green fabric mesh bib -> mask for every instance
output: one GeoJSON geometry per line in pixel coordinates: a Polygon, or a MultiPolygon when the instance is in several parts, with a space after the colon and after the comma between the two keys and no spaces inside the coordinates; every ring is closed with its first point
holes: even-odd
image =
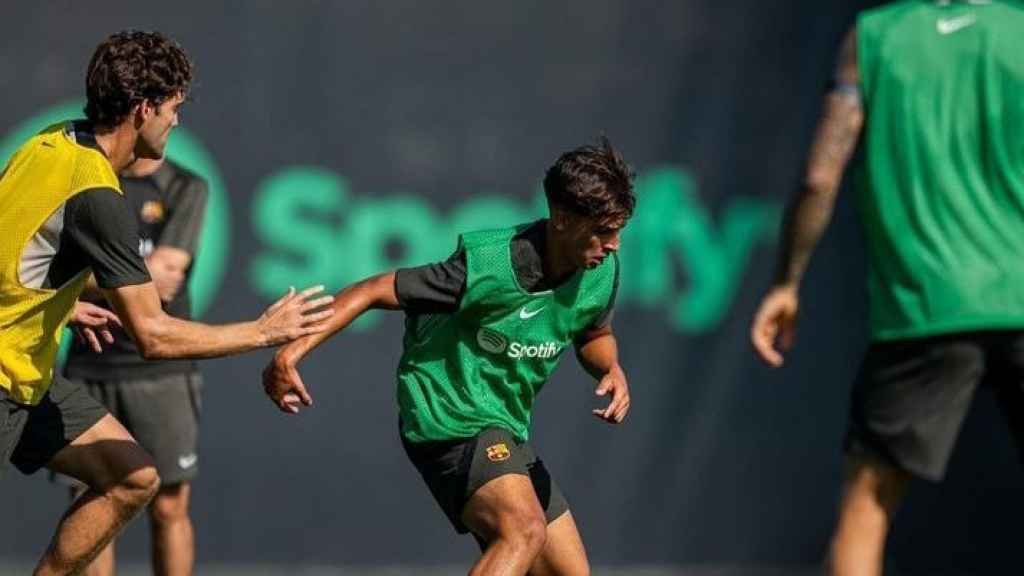
{"type": "Polygon", "coordinates": [[[939,4],[920,0],[900,2],[865,12],[857,21],[858,57],[866,111],[864,162],[860,185],[860,207],[865,227],[869,268],[868,287],[872,338],[878,341],[972,330],[1024,327],[1024,62],[1024,6],[1015,2],[939,4]]]}
{"type": "Polygon", "coordinates": [[[593,323],[606,308],[612,296],[617,258],[608,258],[593,270],[581,270],[554,290],[528,294],[517,282],[511,259],[511,240],[523,227],[469,233],[460,237],[460,245],[465,249],[467,266],[466,288],[457,311],[451,314],[418,315],[407,318],[402,357],[399,364],[397,395],[404,437],[413,442],[444,440],[472,437],[487,427],[502,427],[523,441],[527,438],[533,400],[575,337],[593,323]]]}

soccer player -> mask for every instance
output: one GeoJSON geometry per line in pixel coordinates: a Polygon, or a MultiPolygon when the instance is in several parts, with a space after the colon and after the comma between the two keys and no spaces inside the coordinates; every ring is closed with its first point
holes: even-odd
{"type": "Polygon", "coordinates": [[[527,441],[533,401],[568,346],[573,345],[584,368],[598,381],[596,395],[611,397],[609,404],[592,412],[607,423],[620,424],[630,408],[630,398],[610,321],[618,283],[620,234],[635,207],[631,171],[606,139],[597,146],[584,146],[562,155],[547,173],[544,182],[550,215],[547,219],[511,228],[464,233],[459,239],[457,251],[446,261],[377,275],[347,287],[336,295],[333,316],[326,331],[282,347],[263,373],[267,394],[283,412],[295,413],[312,403],[296,367],[311,350],[369,309],[405,310],[407,317],[402,356],[398,369],[398,398],[401,437],[408,456],[458,533],[472,532],[484,551],[470,574],[589,574],[587,556],[566,500],[527,441]]]}
{"type": "Polygon", "coordinates": [[[810,256],[830,219],[841,177],[863,130],[863,172],[859,201],[867,243],[871,343],[853,387],[845,450],[847,465],[838,520],[830,550],[829,569],[833,575],[882,574],[884,545],[890,521],[912,478],[940,481],[975,390],[983,383],[994,386],[1018,443],[1024,436],[1024,244],[1024,61],[1024,8],[1018,2],[898,2],[862,13],[843,45],[835,79],[811,147],[804,180],[785,218],[777,277],[754,317],[751,334],[755,350],[773,367],[784,362],[775,340],[785,349],[793,343],[799,306],[798,289],[810,256]]]}
{"type": "Polygon", "coordinates": [[[187,94],[193,67],[180,46],[157,33],[129,32],[112,35],[97,47],[86,72],[87,120],[51,126],[27,141],[11,158],[0,178],[0,349],[0,466],[9,462],[28,475],[43,467],[76,479],[89,487],[60,520],[54,537],[34,572],[38,575],[79,573],[159,489],[159,477],[151,458],[116,419],[82,388],[54,375],[54,363],[61,330],[71,316],[89,326],[95,342],[95,330],[103,334],[113,320],[93,306],[75,304],[90,272],[145,359],[221,356],[279,344],[322,330],[319,324],[333,312],[321,309],[332,297],[312,298],[317,289],[288,293],[254,321],[214,327],[175,318],[163,311],[159,296],[140,254],[136,221],[122,198],[117,175],[137,158],[159,159],[177,119],[177,110],[187,94]]]}
{"type": "MultiPolygon", "coordinates": [[[[190,481],[198,474],[198,428],[202,380],[195,361],[179,359],[148,361],[141,357],[134,342],[114,325],[111,343],[99,354],[85,338],[72,344],[63,372],[73,383],[82,385],[113,414],[153,458],[162,486],[148,507],[150,524],[153,573],[168,575],[191,575],[194,561],[194,535],[189,515],[190,481]]],[[[191,319],[191,305],[187,287],[206,204],[207,186],[205,180],[172,161],[139,158],[122,172],[120,180],[124,197],[136,220],[144,259],[165,311],[176,318],[191,319]]],[[[84,573],[91,576],[114,575],[115,567],[113,541],[84,573]]],[[[86,292],[103,304],[102,294],[88,286],[86,292]]]]}

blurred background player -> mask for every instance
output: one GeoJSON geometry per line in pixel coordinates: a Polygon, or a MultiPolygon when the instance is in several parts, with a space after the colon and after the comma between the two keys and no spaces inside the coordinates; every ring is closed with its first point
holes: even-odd
{"type": "MultiPolygon", "coordinates": [[[[120,328],[112,327],[113,341],[103,343],[104,350],[99,354],[85,338],[73,341],[63,372],[72,382],[82,385],[114,415],[154,459],[162,486],[148,506],[151,536],[151,552],[154,574],[191,575],[194,561],[194,535],[189,515],[190,481],[198,474],[198,432],[202,379],[194,361],[180,359],[148,361],[141,357],[134,342],[120,328]]],[[[121,174],[120,182],[126,203],[137,219],[141,252],[166,312],[176,318],[191,319],[188,282],[199,239],[208,190],[206,181],[170,160],[138,159],[121,174]]],[[[115,569],[113,541],[84,573],[94,576],[114,575],[115,569]]],[[[83,295],[106,307],[101,294],[93,281],[83,295]]]]}
{"type": "Polygon", "coordinates": [[[853,388],[846,443],[847,467],[839,516],[831,547],[829,569],[836,576],[882,574],[884,545],[891,518],[912,477],[941,481],[974,392],[981,383],[992,384],[1019,446],[1024,439],[1024,189],[1024,63],[1020,43],[1024,35],[1024,6],[1013,2],[976,0],[969,2],[898,2],[862,13],[843,45],[833,88],[828,95],[809,156],[804,183],[786,215],[776,283],[765,297],[751,327],[754,347],[766,362],[779,367],[784,359],[775,348],[777,338],[785,350],[794,340],[800,283],[812,251],[829,222],[843,173],[864,128],[863,173],[859,203],[867,241],[871,343],[853,388]]]}
{"type": "MultiPolygon", "coordinates": [[[[123,200],[117,174],[138,158],[160,159],[192,79],[192,65],[181,47],[158,33],[126,32],[110,36],[95,49],[86,74],[86,120],[54,124],[31,138],[16,151],[0,177],[0,311],[0,467],[9,461],[25,475],[44,467],[79,480],[88,487],[65,514],[34,573],[41,575],[79,573],[158,490],[160,481],[151,458],[116,419],[84,390],[53,373],[61,331],[73,313],[90,271],[143,356],[149,359],[222,356],[278,344],[321,330],[316,323],[330,316],[330,311],[318,311],[331,297],[308,300],[318,289],[296,294],[292,289],[254,322],[212,326],[175,318],[165,313],[141,255],[135,218],[123,200]]],[[[103,331],[115,318],[92,309],[92,327],[103,331]]]]}
{"type": "Polygon", "coordinates": [[[572,344],[583,367],[599,382],[595,393],[612,398],[607,406],[592,412],[607,423],[621,424],[631,406],[626,377],[618,361],[617,343],[611,328],[611,313],[618,287],[620,234],[635,208],[631,170],[606,139],[597,146],[585,146],[563,154],[548,171],[544,182],[550,218],[512,228],[461,234],[457,251],[447,261],[378,275],[344,289],[335,297],[335,313],[327,331],[283,347],[263,374],[267,393],[280,409],[291,414],[312,402],[295,367],[312,349],[370,309],[403,309],[408,317],[398,373],[398,398],[401,434],[406,453],[458,533],[472,532],[484,551],[470,575],[589,575],[589,562],[568,503],[527,440],[534,399],[558,363],[564,349],[572,344]]]}

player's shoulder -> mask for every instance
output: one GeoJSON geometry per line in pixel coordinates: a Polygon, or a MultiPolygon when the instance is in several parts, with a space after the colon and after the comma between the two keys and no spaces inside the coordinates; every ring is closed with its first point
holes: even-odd
{"type": "Polygon", "coordinates": [[[205,178],[200,175],[191,169],[167,157],[161,169],[164,171],[172,178],[177,179],[181,179],[192,182],[197,181],[205,183],[205,178]]]}
{"type": "MultiPolygon", "coordinates": [[[[10,164],[17,164],[24,159],[37,156],[43,149],[53,160],[58,162],[68,160],[68,154],[73,154],[75,150],[70,140],[65,134],[65,128],[66,122],[59,122],[48,126],[35,133],[20,143],[10,159],[10,164]]],[[[48,179],[51,175],[49,168],[40,174],[48,179]]]]}
{"type": "Polygon", "coordinates": [[[69,122],[67,121],[61,121],[47,126],[35,134],[32,138],[32,140],[57,140],[55,139],[65,140],[66,138],[69,122]]]}
{"type": "Polygon", "coordinates": [[[22,145],[22,149],[28,149],[40,145],[49,150],[59,150],[76,157],[75,162],[83,162],[93,160],[109,166],[109,162],[98,148],[78,140],[81,136],[76,135],[78,121],[64,120],[47,126],[33,135],[22,145]]]}
{"type": "Polygon", "coordinates": [[[178,193],[183,191],[190,195],[200,195],[205,196],[208,192],[208,185],[207,180],[196,172],[168,158],[152,176],[158,188],[164,193],[178,193]]]}
{"type": "Polygon", "coordinates": [[[529,224],[521,224],[521,225],[499,228],[484,229],[462,233],[459,239],[459,247],[465,249],[471,249],[488,246],[507,244],[512,237],[529,224]]]}
{"type": "Polygon", "coordinates": [[[100,228],[117,227],[125,215],[129,213],[129,209],[120,190],[104,185],[97,185],[80,190],[66,201],[64,207],[65,226],[69,229],[82,227],[93,230],[100,228]]]}
{"type": "Polygon", "coordinates": [[[901,0],[866,9],[857,14],[857,29],[875,26],[882,24],[890,24],[899,22],[912,15],[924,13],[931,13],[936,7],[936,3],[925,0],[901,0]]]}

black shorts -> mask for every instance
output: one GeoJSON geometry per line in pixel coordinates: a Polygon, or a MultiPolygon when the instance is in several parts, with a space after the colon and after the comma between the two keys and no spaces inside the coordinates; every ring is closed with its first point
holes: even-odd
{"type": "Polygon", "coordinates": [[[24,474],[32,474],[49,463],[57,453],[102,419],[108,412],[104,407],[90,396],[82,387],[55,376],[51,386],[38,405],[28,406],[14,402],[4,389],[0,390],[0,477],[8,461],[24,474]]]}
{"type": "Polygon", "coordinates": [[[849,422],[845,445],[848,455],[877,457],[924,479],[938,481],[943,478],[959,432],[977,387],[983,384],[993,388],[1019,448],[1024,445],[1024,331],[990,331],[954,334],[916,339],[875,343],[868,349],[852,391],[849,422]]]}
{"type": "Polygon", "coordinates": [[[71,380],[82,386],[111,412],[153,458],[163,485],[168,486],[192,480],[198,475],[198,438],[202,380],[199,372],[192,372],[135,378],[71,380]]]}
{"type": "Polygon", "coordinates": [[[419,471],[434,497],[458,533],[463,534],[470,532],[461,519],[464,507],[472,495],[487,482],[507,474],[518,474],[530,477],[548,524],[569,510],[564,496],[528,443],[517,441],[509,431],[498,428],[487,428],[474,437],[449,441],[411,443],[403,438],[403,444],[409,458],[419,471]]]}

